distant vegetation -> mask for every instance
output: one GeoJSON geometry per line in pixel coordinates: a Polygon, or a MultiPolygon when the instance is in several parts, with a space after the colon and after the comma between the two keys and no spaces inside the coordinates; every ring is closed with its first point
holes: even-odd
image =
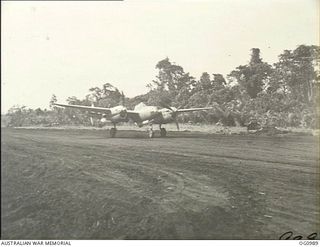
{"type": "MultiPolygon", "coordinates": [[[[194,107],[215,106],[214,110],[206,112],[198,112],[179,116],[181,122],[220,124],[228,126],[245,126],[251,119],[255,119],[263,125],[285,127],[296,127],[319,128],[319,107],[317,103],[319,99],[320,75],[319,67],[320,63],[320,47],[301,45],[294,50],[285,50],[279,57],[279,61],[271,65],[262,60],[259,48],[252,48],[251,53],[251,58],[248,64],[238,66],[225,77],[221,74],[204,72],[199,79],[192,77],[189,73],[184,71],[183,67],[172,62],[167,57],[157,63],[158,74],[152,82],[147,85],[149,92],[132,98],[127,98],[120,90],[109,83],[104,84],[100,87],[89,88],[89,94],[83,99],[79,99],[73,96],[66,99],[69,104],[91,105],[94,100],[95,106],[110,107],[122,104],[132,110],[137,103],[143,102],[149,105],[155,105],[159,106],[167,104],[177,107],[194,107]]],[[[76,110],[54,108],[48,109],[28,109],[23,106],[13,106],[6,115],[6,126],[45,125],[49,126],[58,125],[90,125],[90,120],[87,115],[76,110]]],[[[50,104],[58,100],[53,94],[50,104]]]]}

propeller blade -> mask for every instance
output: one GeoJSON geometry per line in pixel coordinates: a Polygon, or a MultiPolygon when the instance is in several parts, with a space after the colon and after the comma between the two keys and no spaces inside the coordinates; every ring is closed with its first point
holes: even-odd
{"type": "Polygon", "coordinates": [[[162,107],[170,110],[173,111],[173,109],[168,105],[164,103],[160,103],[161,108],[162,107]]]}
{"type": "Polygon", "coordinates": [[[125,96],[122,90],[121,92],[121,97],[120,101],[121,101],[120,103],[123,107],[125,104],[125,96]]]}
{"type": "Polygon", "coordinates": [[[177,118],[175,121],[178,132],[180,130],[178,120],[177,122],[177,118]]]}

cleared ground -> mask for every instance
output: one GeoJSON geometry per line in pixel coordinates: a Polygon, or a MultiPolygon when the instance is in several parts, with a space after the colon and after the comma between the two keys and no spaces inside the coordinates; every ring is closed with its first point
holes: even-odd
{"type": "Polygon", "coordinates": [[[105,130],[54,130],[2,129],[1,174],[2,183],[1,226],[2,239],[278,239],[283,232],[290,231],[305,236],[313,232],[319,232],[319,174],[318,137],[297,135],[271,136],[239,135],[219,135],[191,132],[169,132],[167,138],[148,139],[146,133],[137,131],[118,131],[118,138],[111,139],[105,130]]]}

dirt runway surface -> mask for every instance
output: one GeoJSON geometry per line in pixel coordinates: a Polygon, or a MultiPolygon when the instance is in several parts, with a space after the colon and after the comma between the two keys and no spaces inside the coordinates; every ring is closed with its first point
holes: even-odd
{"type": "Polygon", "coordinates": [[[167,138],[148,139],[146,133],[137,131],[118,131],[118,138],[109,138],[107,132],[102,130],[48,130],[2,129],[1,174],[2,187],[1,214],[1,239],[278,239],[285,231],[291,231],[304,237],[314,232],[319,232],[319,174],[318,136],[276,136],[232,135],[228,136],[189,132],[169,132],[167,138]]]}

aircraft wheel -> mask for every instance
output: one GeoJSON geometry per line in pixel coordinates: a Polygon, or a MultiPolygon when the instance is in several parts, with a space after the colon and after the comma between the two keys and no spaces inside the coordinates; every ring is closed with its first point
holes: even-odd
{"type": "Polygon", "coordinates": [[[116,130],[118,129],[115,128],[111,128],[110,131],[110,137],[113,138],[114,138],[116,134],[116,130]]]}
{"type": "Polygon", "coordinates": [[[167,133],[165,128],[161,128],[160,131],[160,133],[161,137],[165,137],[167,133]]]}

